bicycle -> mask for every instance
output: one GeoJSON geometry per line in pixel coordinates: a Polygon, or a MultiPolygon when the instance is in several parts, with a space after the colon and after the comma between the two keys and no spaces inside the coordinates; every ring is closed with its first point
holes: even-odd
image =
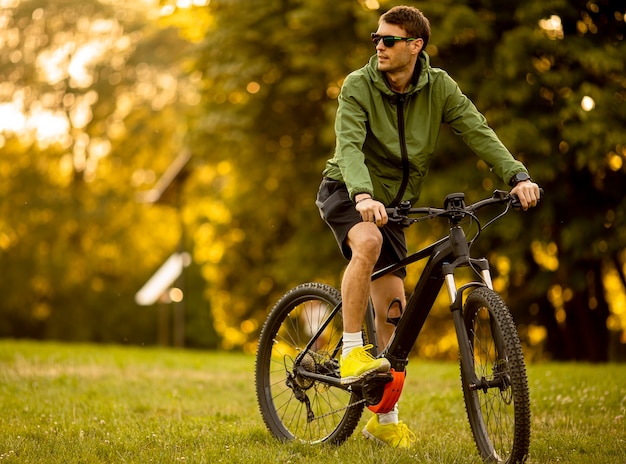
{"type": "Polygon", "coordinates": [[[255,366],[256,392],[262,418],[272,434],[280,440],[340,444],[352,435],[366,406],[374,412],[388,412],[398,399],[403,386],[409,354],[443,285],[447,288],[452,316],[459,345],[462,391],[471,430],[481,457],[485,462],[502,463],[524,462],[528,454],[530,438],[530,405],[527,376],[521,345],[510,311],[500,296],[494,291],[487,258],[470,258],[470,249],[482,230],[519,205],[519,200],[505,191],[496,190],[492,196],[466,207],[463,192],[446,195],[443,208],[413,207],[407,203],[387,209],[389,219],[407,227],[420,221],[440,217],[448,219],[450,226],[449,234],[398,262],[374,273],[372,280],[427,258],[427,262],[406,305],[388,345],[379,352],[377,348],[373,308],[370,301],[363,326],[364,344],[372,344],[371,355],[387,357],[391,365],[390,373],[374,374],[355,384],[342,384],[339,371],[342,336],[341,297],[340,292],[327,284],[305,283],[291,289],[273,307],[261,331],[255,366]],[[463,267],[472,269],[480,279],[457,287],[454,272],[463,267]],[[476,213],[483,207],[504,204],[504,209],[482,226],[476,213]],[[466,236],[464,228],[466,218],[476,225],[477,231],[470,241],[466,236]]]}

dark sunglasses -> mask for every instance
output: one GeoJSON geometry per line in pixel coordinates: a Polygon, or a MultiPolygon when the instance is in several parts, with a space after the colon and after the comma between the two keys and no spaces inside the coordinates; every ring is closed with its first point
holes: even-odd
{"type": "Polygon", "coordinates": [[[405,37],[389,36],[382,36],[375,33],[371,33],[372,42],[373,42],[375,46],[382,40],[384,47],[390,48],[394,46],[396,42],[404,40],[408,42],[413,41],[418,39],[416,38],[405,37]]]}

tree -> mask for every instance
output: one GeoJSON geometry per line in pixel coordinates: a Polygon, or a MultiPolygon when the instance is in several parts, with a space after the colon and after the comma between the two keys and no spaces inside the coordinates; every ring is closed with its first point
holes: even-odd
{"type": "MultiPolygon", "coordinates": [[[[529,167],[548,193],[540,209],[497,224],[489,236],[497,283],[508,295],[529,345],[547,343],[547,350],[556,358],[606,359],[606,322],[623,334],[623,326],[605,298],[607,269],[622,272],[623,240],[613,241],[624,212],[618,187],[622,181],[623,137],[623,16],[616,2],[582,3],[528,1],[519,3],[484,1],[417,3],[433,21],[433,39],[428,50],[435,64],[446,68],[487,117],[508,147],[529,167]],[[594,111],[585,111],[590,100],[596,104],[594,111]],[[604,254],[609,246],[614,252],[608,260],[604,254]]],[[[217,175],[230,215],[212,230],[211,239],[227,233],[235,239],[211,266],[215,289],[230,289],[215,317],[232,330],[233,344],[244,343],[247,338],[235,325],[239,318],[251,320],[250,330],[262,320],[267,307],[276,297],[274,290],[311,277],[336,283],[342,263],[317,216],[312,200],[324,161],[332,149],[333,99],[346,73],[364,63],[373,50],[367,47],[367,32],[373,30],[380,11],[368,11],[366,2],[271,2],[247,2],[245,14],[232,3],[213,3],[221,48],[208,41],[201,60],[207,98],[200,140],[210,140],[214,161],[222,160],[225,175],[217,175]]],[[[482,196],[502,186],[459,140],[444,130],[434,169],[447,173],[426,185],[423,202],[439,202],[449,190],[462,188],[471,196],[482,196]]]]}
{"type": "Polygon", "coordinates": [[[205,223],[198,227],[195,243],[200,250],[208,250],[207,242],[214,242],[214,253],[202,259],[205,274],[209,277],[207,293],[217,324],[228,348],[248,344],[250,348],[271,303],[290,286],[302,280],[318,279],[336,281],[343,263],[337,258],[334,244],[313,204],[324,161],[331,151],[333,142],[331,131],[334,101],[341,81],[349,69],[364,62],[372,47],[367,42],[368,32],[375,23],[375,17],[357,2],[269,1],[211,2],[218,32],[208,35],[197,66],[203,73],[205,116],[198,121],[194,146],[207,148],[200,156],[207,165],[217,166],[204,184],[194,187],[208,197],[218,193],[222,203],[207,205],[207,211],[196,219],[205,223]],[[216,33],[219,37],[219,47],[215,43],[216,33]]]}
{"type": "MultiPolygon", "coordinates": [[[[616,2],[504,2],[474,1],[466,4],[462,15],[449,13],[454,6],[449,2],[424,5],[424,9],[445,36],[435,36],[434,62],[448,69],[485,114],[504,142],[530,169],[536,180],[545,188],[546,196],[539,210],[497,224],[489,234],[491,262],[503,264],[498,271],[526,339],[531,345],[545,343],[546,352],[558,359],[606,360],[610,352],[625,349],[623,232],[624,204],[621,185],[624,181],[624,88],[622,76],[625,64],[623,7],[616,2]]],[[[459,157],[439,158],[439,169],[447,170],[457,182],[468,177],[473,161],[461,162],[456,168],[449,162],[459,157]]],[[[445,140],[441,147],[449,153],[462,153],[464,149],[445,140]]],[[[482,181],[486,192],[495,185],[487,178],[482,181]]],[[[437,191],[448,186],[439,184],[437,191]]]]}
{"type": "MultiPolygon", "coordinates": [[[[333,124],[337,93],[346,74],[364,64],[373,52],[369,37],[381,12],[397,2],[306,0],[226,0],[162,1],[156,8],[139,9],[120,0],[10,1],[0,13],[0,200],[1,335],[154,343],[156,316],[133,305],[134,292],[179,245],[181,236],[194,261],[187,274],[188,345],[213,347],[221,337],[223,347],[252,349],[268,309],[286,289],[305,280],[320,280],[337,286],[345,263],[313,204],[322,169],[334,146],[333,124]],[[184,146],[191,150],[190,172],[182,193],[182,210],[136,203],[136,194],[152,187],[184,146]]],[[[531,352],[564,359],[616,360],[626,345],[625,247],[623,186],[625,149],[624,132],[624,11],[619,1],[444,0],[417,4],[432,21],[433,35],[428,49],[433,65],[445,68],[473,100],[511,151],[528,165],[534,177],[547,191],[542,206],[531,212],[509,216],[486,231],[483,250],[494,265],[494,283],[507,298],[531,352]]],[[[444,126],[439,149],[419,203],[440,205],[446,192],[463,190],[471,202],[505,186],[444,126]]],[[[444,357],[455,350],[446,346],[449,327],[441,323],[446,309],[433,313],[432,330],[419,340],[419,352],[444,357]]],[[[415,245],[444,232],[445,224],[413,231],[409,242],[415,245]]]]}
{"type": "Polygon", "coordinates": [[[156,315],[135,306],[133,295],[163,260],[176,248],[180,233],[174,210],[149,208],[134,201],[137,191],[149,187],[174,158],[181,146],[186,111],[195,94],[188,78],[180,75],[180,56],[190,42],[181,39],[175,29],[147,20],[144,11],[116,2],[62,0],[54,2],[36,1],[16,2],[0,13],[2,24],[0,114],[2,154],[0,161],[0,266],[3,270],[0,335],[74,340],[154,342],[156,315]]]}

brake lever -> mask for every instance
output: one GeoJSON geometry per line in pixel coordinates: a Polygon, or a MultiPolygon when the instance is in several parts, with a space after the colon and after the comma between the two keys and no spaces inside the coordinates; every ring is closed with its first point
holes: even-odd
{"type": "Polygon", "coordinates": [[[407,227],[413,222],[408,216],[408,214],[411,208],[411,203],[408,201],[403,201],[396,207],[391,208],[387,208],[388,219],[389,221],[398,223],[402,226],[407,227]]]}
{"type": "Polygon", "coordinates": [[[522,206],[518,196],[515,194],[511,194],[510,197],[510,206],[514,208],[515,209],[520,209],[522,206]]]}

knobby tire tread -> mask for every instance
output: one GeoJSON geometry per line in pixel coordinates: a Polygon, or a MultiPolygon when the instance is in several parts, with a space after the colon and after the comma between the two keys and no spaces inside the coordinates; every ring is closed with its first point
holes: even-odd
{"type": "Polygon", "coordinates": [[[467,414],[478,449],[485,462],[504,462],[508,464],[523,463],[527,459],[529,450],[531,419],[530,414],[530,403],[527,378],[523,354],[516,327],[507,306],[497,293],[485,287],[480,287],[471,292],[464,305],[464,315],[466,328],[471,342],[473,337],[470,331],[473,327],[473,320],[479,308],[486,308],[492,320],[491,326],[493,331],[498,331],[493,336],[501,337],[501,343],[508,359],[508,369],[511,385],[514,413],[514,431],[511,449],[507,456],[503,456],[502,460],[494,459],[491,444],[494,437],[490,437],[490,432],[486,430],[483,416],[477,396],[470,391],[461,366],[462,382],[467,414]]]}

